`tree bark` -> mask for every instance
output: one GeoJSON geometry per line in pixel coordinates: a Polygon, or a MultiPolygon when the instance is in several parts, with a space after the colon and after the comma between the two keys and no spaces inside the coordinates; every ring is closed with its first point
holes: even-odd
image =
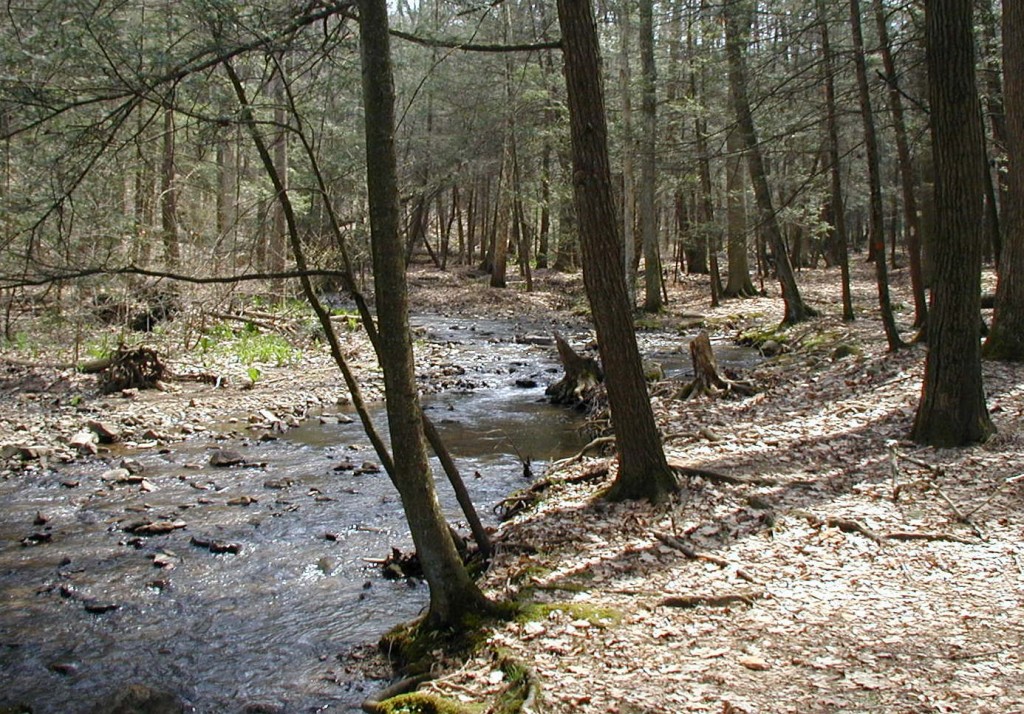
{"type": "Polygon", "coordinates": [[[180,249],[178,231],[177,204],[177,188],[175,158],[175,129],[173,103],[173,98],[164,109],[164,127],[161,168],[161,198],[160,202],[161,214],[161,231],[165,263],[170,271],[176,270],[180,262],[180,249]]]}
{"type": "Polygon", "coordinates": [[[994,318],[984,349],[984,355],[992,359],[1024,361],[1024,6],[1019,2],[1005,2],[1003,9],[1003,51],[1005,130],[1008,160],[1007,187],[1008,199],[1004,208],[1004,234],[1002,255],[1000,259],[994,318]]]}
{"type": "Polygon", "coordinates": [[[619,470],[608,497],[614,499],[646,498],[657,502],[676,489],[675,479],[667,464],[649,400],[632,322],[622,267],[623,257],[615,211],[607,146],[607,130],[596,25],[590,0],[558,0],[558,13],[562,34],[573,157],[573,186],[580,228],[584,281],[595,324],[605,374],[610,409],[619,451],[619,470]]]}
{"type": "Polygon", "coordinates": [[[756,294],[750,275],[747,234],[743,159],[742,154],[743,146],[738,130],[734,129],[727,136],[726,179],[726,220],[728,275],[727,284],[723,293],[726,297],[751,297],[756,294]]]}
{"type": "Polygon", "coordinates": [[[932,141],[935,166],[935,275],[927,333],[928,350],[921,397],[912,433],[914,442],[943,447],[958,446],[985,440],[996,431],[987,412],[982,381],[980,350],[980,283],[983,182],[982,132],[980,108],[975,81],[973,22],[973,0],[928,0],[926,7],[926,37],[932,141]]]}
{"type": "Polygon", "coordinates": [[[745,55],[748,31],[752,20],[753,7],[748,0],[733,0],[724,6],[725,32],[725,47],[727,56],[730,92],[739,132],[746,152],[749,172],[757,202],[760,228],[769,242],[775,262],[775,271],[779,280],[785,308],[782,324],[791,325],[804,321],[815,314],[803,301],[800,295],[784,240],[773,205],[765,167],[753,120],[747,88],[747,72],[745,55]]]}
{"type": "Polygon", "coordinates": [[[636,241],[635,190],[633,113],[632,108],[632,74],[630,62],[632,21],[630,10],[632,3],[628,0],[621,0],[619,7],[620,50],[619,61],[619,86],[621,106],[622,178],[622,206],[623,244],[624,248],[623,267],[626,278],[627,291],[631,306],[636,305],[636,265],[639,258],[635,256],[636,241]]]}
{"type": "Polygon", "coordinates": [[[895,321],[890,301],[885,245],[884,224],[879,153],[870,97],[861,23],[861,13],[859,0],[850,0],[850,13],[859,99],[864,132],[866,157],[868,166],[870,230],[869,238],[871,247],[870,254],[874,256],[875,269],[880,311],[889,350],[893,351],[903,346],[895,321]]]}
{"type": "Polygon", "coordinates": [[[817,9],[822,33],[822,52],[825,70],[826,110],[828,157],[830,167],[831,209],[835,245],[841,272],[843,315],[843,320],[852,321],[855,316],[852,303],[845,211],[842,189],[841,172],[839,153],[839,137],[835,95],[835,78],[834,59],[831,48],[829,29],[824,0],[817,0],[817,9]]]}
{"type": "Polygon", "coordinates": [[[656,182],[656,140],[657,118],[656,69],[654,55],[653,0],[639,0],[639,40],[641,60],[641,143],[640,158],[639,223],[645,263],[645,288],[644,311],[655,313],[662,309],[662,268],[659,248],[655,200],[656,182]]]}
{"type": "Polygon", "coordinates": [[[888,33],[888,24],[882,0],[874,0],[875,12],[888,91],[889,105],[896,141],[900,183],[903,197],[903,215],[906,228],[906,245],[909,258],[910,274],[915,307],[914,328],[924,327],[927,316],[927,303],[922,272],[921,233],[915,190],[916,184],[904,114],[902,96],[899,86],[888,33]]]}
{"type": "Polygon", "coordinates": [[[366,141],[367,184],[370,213],[371,245],[379,326],[380,360],[384,378],[386,406],[392,443],[396,445],[394,460],[396,483],[430,590],[430,607],[425,621],[432,627],[463,627],[466,615],[490,611],[492,606],[467,573],[456,550],[435,494],[426,451],[422,416],[415,379],[411,337],[408,322],[408,302],[403,243],[399,232],[400,214],[394,134],[394,87],[390,56],[387,6],[385,0],[358,0],[366,141]]]}

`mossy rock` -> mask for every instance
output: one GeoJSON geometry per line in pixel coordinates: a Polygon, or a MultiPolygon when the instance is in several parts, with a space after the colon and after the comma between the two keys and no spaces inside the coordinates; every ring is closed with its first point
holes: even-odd
{"type": "Polygon", "coordinates": [[[649,382],[656,382],[665,379],[665,372],[663,366],[659,362],[647,360],[643,364],[643,371],[645,380],[649,382]]]}
{"type": "Polygon", "coordinates": [[[835,362],[853,356],[859,356],[863,354],[862,350],[859,346],[843,343],[841,343],[834,348],[831,354],[831,360],[835,362]]]}
{"type": "Polygon", "coordinates": [[[771,342],[783,348],[789,343],[790,337],[787,331],[782,328],[773,327],[768,329],[760,328],[755,328],[742,332],[735,340],[737,344],[756,348],[764,352],[764,348],[765,344],[771,342]]]}

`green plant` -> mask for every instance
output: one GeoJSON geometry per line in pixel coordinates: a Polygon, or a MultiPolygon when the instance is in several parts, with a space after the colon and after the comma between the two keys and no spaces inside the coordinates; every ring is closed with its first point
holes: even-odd
{"type": "Polygon", "coordinates": [[[85,354],[92,359],[104,359],[111,356],[116,349],[116,345],[109,335],[103,335],[98,341],[87,343],[84,350],[85,354]]]}
{"type": "Polygon", "coordinates": [[[257,363],[272,364],[279,366],[291,363],[301,356],[301,352],[292,347],[288,341],[278,335],[253,332],[246,330],[240,337],[235,345],[235,351],[239,361],[246,365],[257,363]]]}
{"type": "Polygon", "coordinates": [[[258,381],[262,375],[261,370],[254,366],[250,366],[247,370],[247,375],[253,385],[255,385],[258,381]]]}

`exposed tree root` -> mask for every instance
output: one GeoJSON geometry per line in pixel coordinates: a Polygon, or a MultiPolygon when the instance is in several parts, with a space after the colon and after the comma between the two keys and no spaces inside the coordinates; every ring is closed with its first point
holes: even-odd
{"type": "Polygon", "coordinates": [[[110,363],[101,373],[99,380],[100,392],[109,393],[129,389],[159,388],[161,380],[165,377],[166,369],[155,350],[143,347],[134,349],[128,349],[121,345],[111,358],[110,363]]]}
{"type": "Polygon", "coordinates": [[[664,598],[658,603],[662,606],[684,608],[692,608],[701,606],[714,607],[723,607],[736,604],[754,605],[756,600],[765,596],[764,592],[748,591],[712,596],[672,596],[664,598]]]}
{"type": "Polygon", "coordinates": [[[697,476],[716,483],[723,483],[733,485],[777,485],[777,480],[760,477],[741,477],[701,468],[688,466],[675,459],[669,458],[668,462],[673,471],[683,476],[697,476]]]}
{"type": "Polygon", "coordinates": [[[967,544],[974,544],[978,542],[947,533],[899,532],[880,533],[855,520],[831,516],[819,517],[809,512],[801,510],[791,512],[795,515],[806,519],[814,527],[826,526],[836,528],[843,532],[859,534],[877,543],[882,544],[887,540],[908,541],[920,540],[925,541],[946,541],[967,544]]]}
{"type": "Polygon", "coordinates": [[[383,714],[388,710],[383,706],[382,702],[402,694],[414,691],[421,684],[433,678],[431,674],[420,674],[399,680],[369,697],[362,702],[361,709],[368,714],[383,714]]]}
{"type": "MultiPolygon", "coordinates": [[[[734,567],[725,559],[709,553],[698,552],[690,546],[674,536],[663,533],[655,532],[654,536],[665,545],[678,551],[688,558],[712,563],[724,569],[734,567]]],[[[756,585],[762,585],[761,581],[741,568],[735,568],[735,574],[739,578],[756,585]]]]}
{"type": "Polygon", "coordinates": [[[556,483],[572,484],[601,479],[607,476],[609,468],[606,462],[599,462],[582,473],[566,479],[554,480],[546,479],[536,482],[529,487],[512,494],[494,506],[493,512],[500,514],[501,520],[507,520],[524,511],[529,509],[539,501],[542,493],[556,483]]]}
{"type": "Polygon", "coordinates": [[[554,336],[560,359],[565,371],[564,377],[547,388],[545,393],[549,396],[552,403],[576,406],[586,403],[597,385],[603,381],[603,372],[595,359],[578,355],[559,333],[555,332],[554,336]]]}
{"type": "Polygon", "coordinates": [[[587,444],[574,455],[558,461],[552,464],[550,470],[557,470],[577,462],[581,460],[587,453],[593,449],[615,443],[615,435],[596,437],[587,444]]]}

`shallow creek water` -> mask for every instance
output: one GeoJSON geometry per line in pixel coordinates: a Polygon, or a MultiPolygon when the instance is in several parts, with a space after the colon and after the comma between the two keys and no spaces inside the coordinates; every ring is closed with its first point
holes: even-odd
{"type": "MultiPolygon", "coordinates": [[[[417,616],[427,601],[425,585],[385,580],[364,558],[384,557],[392,546],[411,547],[398,499],[385,474],[335,470],[345,462],[377,461],[357,422],[345,424],[331,418],[326,425],[312,419],[268,442],[240,434],[173,444],[169,450],[111,454],[108,459],[30,473],[0,483],[0,707],[24,702],[36,713],[81,712],[133,681],[177,693],[201,712],[241,712],[265,705],[282,712],[349,712],[378,685],[348,671],[345,652],[376,639],[391,626],[417,616]],[[215,468],[208,463],[213,447],[239,451],[247,463],[243,467],[215,468]],[[140,463],[142,472],[125,481],[102,478],[126,456],[140,463]],[[139,522],[179,523],[171,532],[147,536],[128,532],[139,522]],[[192,541],[218,543],[229,552],[214,553],[192,541]]],[[[428,398],[425,407],[445,437],[483,519],[494,523],[493,506],[511,491],[527,485],[521,461],[529,457],[538,475],[549,461],[572,453],[583,444],[576,415],[543,403],[543,386],[559,377],[554,348],[514,342],[512,335],[524,328],[504,323],[466,323],[441,318],[421,322],[423,340],[457,343],[463,387],[428,398]],[[536,386],[515,385],[522,379],[535,380],[536,386]]],[[[462,519],[440,469],[435,467],[444,509],[456,524],[462,519]]]]}

